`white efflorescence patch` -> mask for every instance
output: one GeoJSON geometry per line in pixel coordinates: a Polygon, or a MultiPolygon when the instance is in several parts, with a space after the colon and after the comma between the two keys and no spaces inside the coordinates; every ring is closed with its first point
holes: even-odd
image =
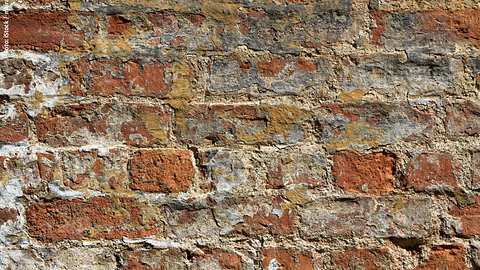
{"type": "Polygon", "coordinates": [[[270,261],[268,265],[268,270],[279,270],[281,269],[280,264],[275,258],[271,260],[270,261]]]}
{"type": "Polygon", "coordinates": [[[28,63],[28,66],[24,66],[14,74],[2,74],[6,72],[0,72],[0,95],[23,98],[26,102],[27,108],[27,113],[31,116],[35,116],[41,112],[44,108],[50,108],[56,105],[59,100],[60,90],[64,84],[59,71],[59,62],[55,58],[45,55],[31,52],[17,51],[13,51],[9,50],[0,52],[0,61],[7,61],[4,65],[9,66],[8,61],[26,61],[22,64],[28,63]],[[16,80],[17,77],[22,80],[16,80]]]}
{"type": "Polygon", "coordinates": [[[15,120],[16,117],[18,116],[17,111],[14,104],[7,104],[4,106],[0,106],[0,120],[4,121],[15,120]]]}

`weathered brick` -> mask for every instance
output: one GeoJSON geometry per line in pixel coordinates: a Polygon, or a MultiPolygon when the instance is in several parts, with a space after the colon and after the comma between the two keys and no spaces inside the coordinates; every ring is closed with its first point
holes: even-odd
{"type": "Polygon", "coordinates": [[[80,269],[85,268],[99,270],[107,270],[116,268],[117,264],[115,251],[105,247],[93,247],[88,247],[54,248],[49,249],[41,255],[43,260],[49,262],[50,267],[56,267],[66,269],[80,269]]]}
{"type": "Polygon", "coordinates": [[[122,149],[108,149],[105,154],[95,150],[89,151],[70,151],[50,153],[46,152],[36,153],[40,178],[48,183],[53,182],[58,182],[67,187],[73,189],[87,189],[107,192],[116,191],[118,192],[125,191],[128,182],[127,161],[126,152],[122,149]]]}
{"type": "Polygon", "coordinates": [[[211,188],[220,193],[243,192],[254,189],[256,176],[252,171],[253,166],[251,161],[252,157],[250,153],[246,153],[239,151],[235,151],[224,149],[210,149],[199,153],[199,162],[206,179],[208,182],[206,188],[211,188]]]}
{"type": "Polygon", "coordinates": [[[391,192],[394,190],[395,157],[393,154],[385,153],[374,153],[362,155],[354,152],[346,151],[348,152],[340,152],[334,155],[333,160],[334,164],[332,173],[335,178],[337,185],[346,191],[351,192],[357,192],[375,194],[383,194],[391,192]]]}
{"type": "Polygon", "coordinates": [[[216,219],[219,225],[222,229],[222,233],[228,234],[233,233],[239,233],[247,235],[262,235],[269,234],[286,236],[290,235],[294,232],[295,228],[296,213],[291,204],[279,196],[269,198],[264,198],[260,197],[248,199],[246,198],[228,200],[213,208],[216,219]]]}
{"type": "Polygon", "coordinates": [[[374,92],[387,97],[399,97],[408,95],[409,97],[422,96],[437,96],[444,93],[460,94],[462,78],[464,67],[462,59],[453,58],[445,56],[432,54],[420,50],[418,51],[409,51],[405,53],[386,54],[384,53],[369,55],[352,55],[346,60],[340,63],[342,68],[337,68],[340,70],[338,87],[346,93],[358,92],[364,94],[368,92],[374,92]]]}
{"type": "Polygon", "coordinates": [[[30,131],[29,122],[30,122],[26,113],[21,103],[13,104],[7,103],[3,102],[5,103],[0,104],[0,144],[11,143],[17,143],[28,139],[30,131]]]}
{"type": "Polygon", "coordinates": [[[265,91],[277,95],[282,95],[303,94],[307,89],[314,88],[326,87],[326,82],[333,74],[332,63],[325,59],[321,58],[292,57],[272,56],[264,57],[264,60],[246,56],[240,52],[226,57],[218,57],[213,59],[210,69],[210,73],[209,92],[214,95],[245,93],[253,94],[265,91]]]}
{"type": "Polygon", "coordinates": [[[146,19],[152,27],[148,27],[146,43],[155,46],[173,48],[192,50],[213,50],[215,46],[213,26],[209,23],[205,23],[205,16],[202,14],[197,14],[193,13],[189,14],[175,13],[167,11],[163,11],[159,12],[154,12],[146,15],[146,19]]]}
{"type": "Polygon", "coordinates": [[[164,63],[154,60],[138,60],[104,59],[89,60],[84,58],[68,64],[68,77],[70,81],[70,90],[72,94],[81,96],[88,95],[111,96],[116,94],[130,96],[164,97],[172,90],[173,84],[173,77],[172,72],[174,69],[172,63],[164,63]]]}
{"type": "Polygon", "coordinates": [[[168,249],[164,250],[154,250],[136,251],[125,254],[126,260],[126,265],[121,269],[128,270],[154,270],[159,269],[184,270],[188,269],[187,263],[186,254],[180,250],[176,249],[168,249]]]}
{"type": "Polygon", "coordinates": [[[453,139],[463,136],[472,136],[480,134],[480,105],[477,103],[469,101],[451,104],[446,106],[447,114],[445,123],[445,127],[449,136],[453,139]]]}
{"type": "Polygon", "coordinates": [[[222,270],[242,270],[242,258],[238,254],[224,250],[216,248],[217,249],[205,250],[201,250],[205,253],[201,256],[194,257],[192,268],[190,269],[197,270],[205,270],[209,269],[222,270]]]}
{"type": "Polygon", "coordinates": [[[456,179],[455,172],[456,168],[454,163],[452,160],[452,156],[446,153],[423,153],[418,155],[410,161],[408,165],[405,179],[405,183],[408,188],[412,188],[417,191],[423,191],[430,190],[445,186],[450,189],[457,188],[458,186],[456,179]]]}
{"type": "Polygon", "coordinates": [[[105,140],[110,141],[122,142],[131,145],[139,146],[160,144],[168,142],[168,136],[171,124],[171,112],[161,106],[154,106],[134,104],[125,104],[109,103],[105,104],[93,103],[81,104],[62,105],[54,107],[49,113],[43,115],[39,115],[34,119],[37,131],[37,135],[40,141],[53,146],[62,146],[71,145],[78,146],[100,142],[105,140]]]}
{"type": "Polygon", "coordinates": [[[450,210],[450,214],[459,219],[461,223],[459,233],[460,235],[471,236],[480,235],[480,227],[478,221],[480,217],[480,196],[476,196],[474,199],[474,203],[470,205],[463,207],[454,207],[450,210]]]}
{"type": "Polygon", "coordinates": [[[354,13],[352,11],[352,1],[342,0],[342,1],[323,3],[315,3],[313,8],[301,4],[295,5],[266,5],[263,10],[258,11],[253,8],[240,13],[234,6],[218,6],[212,3],[203,8],[206,16],[210,15],[215,19],[224,23],[217,30],[222,47],[227,50],[243,45],[256,50],[267,50],[273,52],[297,52],[302,48],[316,48],[337,43],[345,39],[352,25],[354,13]],[[236,30],[237,26],[240,31],[236,30]],[[220,11],[224,11],[223,15],[220,11]]]}
{"type": "Polygon", "coordinates": [[[211,238],[218,237],[219,229],[217,226],[215,217],[213,215],[212,210],[207,208],[195,209],[196,208],[191,209],[184,207],[178,207],[181,209],[177,209],[177,205],[173,205],[167,209],[167,233],[177,239],[197,238],[206,237],[211,238]]]}
{"type": "Polygon", "coordinates": [[[44,261],[31,255],[31,250],[25,249],[10,249],[2,248],[0,251],[0,262],[2,266],[6,269],[13,269],[18,268],[26,270],[37,270],[42,268],[48,268],[44,261]]]}
{"type": "Polygon", "coordinates": [[[329,269],[461,269],[479,266],[477,250],[479,190],[477,137],[480,133],[478,95],[480,87],[478,0],[339,0],[212,1],[26,0],[6,6],[9,19],[10,51],[0,54],[0,237],[0,265],[8,269],[170,269],[174,270],[329,269]]]}
{"type": "Polygon", "coordinates": [[[439,246],[433,246],[430,251],[428,259],[415,268],[417,270],[442,269],[454,270],[467,269],[466,258],[466,252],[465,248],[461,245],[441,245],[439,246]]]}
{"type": "Polygon", "coordinates": [[[162,228],[157,217],[155,215],[156,209],[128,198],[111,199],[106,197],[95,197],[87,200],[76,199],[72,200],[56,200],[49,202],[44,202],[34,203],[28,207],[26,214],[28,231],[31,236],[40,240],[45,241],[77,240],[86,239],[117,239],[125,236],[131,238],[153,235],[162,231],[162,228]]]}
{"type": "Polygon", "coordinates": [[[189,205],[185,203],[173,204],[169,205],[167,212],[167,229],[169,234],[179,239],[204,237],[217,238],[221,236],[232,235],[243,235],[247,236],[272,234],[278,236],[289,236],[294,232],[295,220],[295,212],[292,206],[285,200],[279,196],[271,198],[255,196],[251,198],[225,198],[217,203],[213,203],[209,206],[189,205]]]}
{"type": "Polygon", "coordinates": [[[466,70],[468,75],[470,75],[473,80],[474,86],[476,89],[480,89],[480,57],[471,57],[467,59],[466,64],[467,69],[466,70]]]}
{"type": "Polygon", "coordinates": [[[298,270],[313,270],[312,254],[308,252],[284,248],[272,247],[270,248],[265,248],[262,252],[262,263],[263,269],[275,269],[298,270]]]}
{"type": "Polygon", "coordinates": [[[394,269],[395,265],[392,257],[389,253],[387,249],[369,249],[352,248],[339,252],[335,252],[332,259],[334,267],[334,269],[361,269],[366,270],[389,269],[394,269]]]}
{"type": "Polygon", "coordinates": [[[213,2],[189,2],[182,6],[188,13],[177,13],[169,10],[149,13],[133,27],[143,29],[138,38],[146,38],[144,42],[152,46],[201,51],[210,51],[214,50],[231,51],[241,46],[245,46],[254,50],[263,50],[277,53],[288,52],[299,52],[304,48],[317,48],[350,40],[356,33],[353,24],[355,14],[352,10],[352,1],[348,0],[324,3],[296,3],[289,5],[281,5],[269,2],[256,3],[242,2],[235,3],[213,2]],[[148,21],[147,25],[143,21],[148,21]]]}
{"type": "Polygon", "coordinates": [[[314,187],[325,187],[327,184],[327,161],[325,156],[318,152],[322,151],[314,147],[304,147],[294,150],[284,150],[265,153],[266,157],[264,158],[267,168],[267,187],[276,189],[283,188],[286,186],[298,184],[306,185],[314,187]]]}
{"type": "MultiPolygon", "coordinates": [[[[87,40],[96,33],[96,24],[92,13],[81,12],[41,11],[22,11],[9,14],[9,24],[10,32],[9,41],[11,49],[27,49],[43,51],[58,50],[62,48],[69,49],[80,49],[84,47],[87,40]]],[[[1,42],[3,43],[3,36],[1,42]]]]}
{"type": "Polygon", "coordinates": [[[148,192],[154,192],[173,193],[184,192],[188,190],[192,184],[195,173],[194,167],[192,161],[192,153],[187,150],[161,149],[163,150],[147,150],[136,152],[131,159],[129,163],[129,169],[131,182],[129,188],[148,192]]]}
{"type": "Polygon", "coordinates": [[[181,142],[195,144],[228,144],[237,143],[250,144],[295,143],[303,140],[306,134],[302,123],[308,116],[307,112],[297,107],[280,105],[282,106],[266,105],[262,106],[242,105],[197,105],[179,110],[176,114],[176,133],[177,137],[181,142]]]}
{"type": "Polygon", "coordinates": [[[302,235],[308,239],[317,238],[344,237],[365,237],[388,238],[392,237],[399,238],[419,238],[428,236],[434,233],[436,229],[434,226],[434,216],[432,212],[432,200],[428,198],[402,197],[397,198],[381,198],[376,200],[371,198],[345,199],[332,200],[322,199],[306,205],[300,211],[300,219],[302,224],[301,231],[302,235]]]}
{"type": "Polygon", "coordinates": [[[467,42],[474,45],[479,46],[480,36],[480,32],[477,27],[480,11],[475,9],[468,9],[451,11],[438,9],[429,11],[415,12],[408,11],[402,12],[393,12],[375,13],[374,19],[376,20],[377,24],[373,41],[387,47],[400,49],[407,48],[414,46],[423,46],[427,45],[442,50],[446,47],[452,49],[454,43],[462,43],[467,42]]]}
{"type": "Polygon", "coordinates": [[[444,9],[457,10],[461,10],[478,6],[476,0],[453,0],[445,2],[439,2],[435,0],[427,0],[419,2],[414,0],[391,0],[385,1],[381,0],[379,1],[371,2],[371,7],[382,10],[391,11],[417,10],[419,11],[444,9]]]}
{"type": "Polygon", "coordinates": [[[108,22],[107,31],[109,35],[120,35],[126,32],[129,28],[131,26],[131,22],[127,17],[119,15],[108,16],[108,22]]]}
{"type": "Polygon", "coordinates": [[[480,151],[477,151],[472,153],[472,184],[474,188],[478,188],[480,185],[480,151]]]}
{"type": "Polygon", "coordinates": [[[0,72],[5,76],[0,83],[0,87],[6,89],[7,94],[13,86],[19,85],[23,86],[25,94],[29,92],[30,84],[33,78],[32,76],[35,68],[33,62],[28,60],[22,59],[8,58],[0,60],[0,72]]]}
{"type": "Polygon", "coordinates": [[[389,105],[382,103],[366,103],[362,104],[327,104],[317,109],[317,123],[320,134],[321,142],[326,143],[327,149],[332,150],[352,149],[359,150],[369,149],[381,145],[393,144],[399,141],[406,141],[423,138],[434,132],[433,130],[433,118],[432,113],[419,110],[403,103],[396,105],[389,105]]]}
{"type": "Polygon", "coordinates": [[[0,182],[4,184],[6,194],[4,194],[5,197],[12,196],[11,192],[15,193],[22,190],[22,193],[29,193],[34,192],[43,187],[42,183],[40,179],[39,169],[37,165],[37,161],[35,155],[29,155],[25,148],[22,145],[17,148],[11,148],[12,152],[10,155],[0,156],[0,182]],[[21,187],[16,186],[13,190],[9,190],[11,185],[17,185],[21,182],[21,187]]]}
{"type": "Polygon", "coordinates": [[[18,212],[16,209],[12,208],[0,208],[0,225],[1,225],[9,221],[13,221],[14,222],[17,220],[18,216],[18,212]]]}

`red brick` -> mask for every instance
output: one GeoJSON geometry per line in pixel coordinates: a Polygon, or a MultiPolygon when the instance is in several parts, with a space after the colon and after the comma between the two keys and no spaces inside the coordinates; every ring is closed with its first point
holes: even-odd
{"type": "Polygon", "coordinates": [[[317,69],[317,64],[304,57],[299,57],[297,60],[296,67],[300,70],[308,73],[312,73],[316,71],[317,69]]]}
{"type": "Polygon", "coordinates": [[[257,63],[257,68],[259,69],[259,73],[264,76],[267,77],[272,77],[276,76],[279,72],[281,72],[285,65],[285,61],[283,59],[279,58],[274,58],[269,61],[262,61],[257,63]]]}
{"type": "Polygon", "coordinates": [[[372,31],[371,41],[374,45],[378,45],[377,46],[381,44],[381,37],[383,33],[385,30],[385,21],[384,17],[385,13],[386,12],[377,10],[371,14],[376,24],[376,26],[372,31]]]}
{"type": "Polygon", "coordinates": [[[10,208],[0,208],[0,226],[8,221],[16,221],[18,213],[16,209],[10,208]]]}
{"type": "Polygon", "coordinates": [[[262,263],[263,269],[274,269],[297,270],[314,270],[313,265],[312,256],[310,253],[296,250],[292,249],[280,248],[272,247],[274,248],[267,248],[262,251],[263,258],[262,263]]]}
{"type": "Polygon", "coordinates": [[[117,239],[125,236],[131,238],[153,235],[161,231],[159,226],[160,222],[155,216],[155,209],[146,209],[146,205],[135,202],[133,199],[126,198],[112,199],[105,197],[96,197],[84,201],[80,199],[68,200],[56,200],[49,202],[41,202],[32,204],[26,211],[28,233],[33,237],[43,241],[79,240],[84,239],[117,239]],[[148,211],[148,218],[146,214],[148,211]]]}
{"type": "Polygon", "coordinates": [[[113,15],[115,16],[109,16],[108,19],[108,28],[107,30],[110,35],[118,35],[122,34],[126,31],[128,30],[131,25],[130,20],[123,16],[117,15],[113,15]]]}
{"type": "Polygon", "coordinates": [[[477,27],[480,23],[479,16],[480,18],[480,10],[468,9],[465,10],[450,11],[442,10],[438,10],[426,12],[419,16],[419,21],[422,31],[436,33],[441,32],[445,32],[453,39],[458,39],[470,41],[480,46],[480,29],[477,27]]]}
{"type": "Polygon", "coordinates": [[[117,94],[129,96],[163,97],[170,91],[172,82],[165,77],[165,65],[157,62],[141,63],[135,60],[130,60],[126,62],[117,59],[111,60],[91,60],[82,59],[68,65],[68,74],[72,94],[81,96],[90,95],[111,96],[117,94]]]}
{"type": "Polygon", "coordinates": [[[43,51],[58,50],[61,48],[74,49],[79,49],[83,47],[86,39],[86,31],[93,33],[97,30],[92,27],[81,27],[84,29],[78,29],[73,25],[72,21],[81,21],[85,24],[94,17],[89,13],[53,12],[45,11],[23,11],[25,12],[11,13],[9,16],[10,38],[9,36],[10,46],[13,49],[30,49],[43,51]]]}
{"type": "Polygon", "coordinates": [[[469,101],[464,102],[452,104],[447,107],[447,117],[445,122],[445,126],[447,133],[452,139],[456,139],[461,136],[472,136],[480,134],[480,104],[469,101]]]}
{"type": "Polygon", "coordinates": [[[381,249],[360,249],[352,248],[341,252],[337,252],[333,255],[333,259],[332,259],[335,269],[359,269],[366,270],[389,269],[393,269],[394,265],[392,258],[390,258],[387,250],[381,249]]]}
{"type": "Polygon", "coordinates": [[[480,235],[480,224],[478,221],[480,218],[480,195],[475,198],[475,203],[471,205],[462,208],[460,207],[454,207],[450,212],[450,214],[458,218],[461,222],[461,229],[460,234],[462,235],[469,236],[480,235]]]}
{"type": "Polygon", "coordinates": [[[29,135],[29,120],[27,115],[20,104],[15,105],[5,104],[0,104],[0,113],[4,114],[0,120],[0,143],[17,143],[27,139],[29,135]]]}
{"type": "Polygon", "coordinates": [[[242,270],[242,259],[239,255],[232,252],[225,251],[221,249],[216,248],[216,249],[207,250],[203,250],[204,255],[195,257],[192,266],[192,270],[199,269],[197,270],[204,269],[232,270],[242,270]]]}
{"type": "Polygon", "coordinates": [[[149,150],[136,152],[130,161],[130,166],[129,164],[131,179],[130,188],[148,192],[153,192],[174,193],[187,191],[192,184],[195,173],[192,161],[192,153],[187,150],[166,150],[149,150]]]}
{"type": "Polygon", "coordinates": [[[393,191],[394,187],[395,155],[386,153],[357,154],[358,153],[348,151],[337,153],[333,158],[333,172],[337,185],[346,191],[351,192],[355,192],[375,194],[384,194],[393,191]]]}
{"type": "Polygon", "coordinates": [[[454,188],[458,187],[454,173],[455,168],[453,164],[451,155],[444,153],[422,153],[411,160],[407,167],[406,180],[406,184],[408,188],[412,187],[417,191],[424,191],[432,188],[438,185],[445,185],[454,188]]]}
{"type": "Polygon", "coordinates": [[[444,245],[440,246],[434,246],[430,251],[428,259],[415,268],[417,270],[431,270],[435,269],[456,270],[468,269],[465,258],[466,254],[465,248],[460,245],[444,245]]]}

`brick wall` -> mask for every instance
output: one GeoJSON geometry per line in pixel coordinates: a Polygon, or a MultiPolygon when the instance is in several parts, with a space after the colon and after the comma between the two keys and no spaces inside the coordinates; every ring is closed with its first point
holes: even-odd
{"type": "Polygon", "coordinates": [[[0,52],[0,269],[100,269],[231,270],[422,269],[480,269],[480,6],[477,0],[264,0],[260,1],[128,0],[9,0],[9,51],[0,52]]]}

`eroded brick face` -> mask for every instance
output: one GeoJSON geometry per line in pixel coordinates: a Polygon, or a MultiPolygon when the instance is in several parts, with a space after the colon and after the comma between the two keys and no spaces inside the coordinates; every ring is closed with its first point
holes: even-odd
{"type": "Polygon", "coordinates": [[[455,166],[450,155],[445,153],[422,153],[413,159],[409,164],[407,170],[406,181],[407,187],[412,187],[418,191],[423,191],[437,187],[446,186],[452,189],[458,187],[455,175],[455,166]]]}
{"type": "Polygon", "coordinates": [[[375,194],[384,194],[393,191],[394,187],[395,157],[394,155],[386,153],[374,153],[362,155],[352,152],[341,152],[333,157],[334,166],[333,169],[333,176],[335,177],[337,185],[346,191],[353,192],[361,192],[375,194]]]}
{"type": "Polygon", "coordinates": [[[207,1],[185,0],[139,1],[22,0],[3,4],[0,28],[0,268],[28,270],[74,269],[177,270],[217,270],[476,269],[480,268],[480,194],[480,8],[477,0],[329,0],[207,1]]]}
{"type": "Polygon", "coordinates": [[[174,193],[186,191],[191,186],[195,174],[192,162],[192,155],[190,151],[186,150],[149,150],[135,153],[129,163],[131,180],[130,188],[136,190],[140,190],[148,192],[160,192],[167,193],[174,192],[174,193]]]}
{"type": "Polygon", "coordinates": [[[314,269],[313,266],[311,254],[304,252],[296,250],[292,250],[281,248],[268,248],[263,250],[262,254],[263,256],[262,265],[264,269],[273,269],[278,268],[282,269],[299,270],[301,269],[310,270],[314,269]]]}
{"type": "Polygon", "coordinates": [[[416,269],[424,270],[431,269],[466,269],[467,267],[465,259],[466,251],[464,247],[460,245],[454,245],[450,246],[433,246],[430,252],[428,260],[420,264],[416,269]]]}
{"type": "Polygon", "coordinates": [[[52,241],[56,241],[68,239],[74,240],[89,239],[115,239],[123,237],[139,237],[153,235],[162,230],[156,222],[156,217],[150,217],[146,218],[143,213],[149,209],[143,204],[138,204],[131,199],[127,198],[111,199],[104,197],[95,197],[84,201],[78,199],[70,200],[58,200],[51,202],[42,202],[31,205],[28,209],[26,215],[30,235],[41,240],[52,241]]]}

